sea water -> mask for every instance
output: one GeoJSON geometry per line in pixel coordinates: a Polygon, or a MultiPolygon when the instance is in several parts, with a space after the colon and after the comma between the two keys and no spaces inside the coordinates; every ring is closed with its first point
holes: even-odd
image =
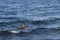
{"type": "Polygon", "coordinates": [[[33,28],[32,31],[31,31],[27,33],[27,32],[16,34],[9,34],[7,33],[0,35],[0,40],[53,40],[57,39],[55,40],[60,39],[59,36],[60,38],[60,0],[0,0],[0,31],[4,31],[14,29],[21,27],[21,23],[24,21],[26,23],[26,27],[29,28],[33,28]]]}

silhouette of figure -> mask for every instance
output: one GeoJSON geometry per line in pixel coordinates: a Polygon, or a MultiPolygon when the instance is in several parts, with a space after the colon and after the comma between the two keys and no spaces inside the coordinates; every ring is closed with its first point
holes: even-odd
{"type": "Polygon", "coordinates": [[[26,27],[26,23],[24,21],[21,25],[21,29],[25,29],[26,27]]]}

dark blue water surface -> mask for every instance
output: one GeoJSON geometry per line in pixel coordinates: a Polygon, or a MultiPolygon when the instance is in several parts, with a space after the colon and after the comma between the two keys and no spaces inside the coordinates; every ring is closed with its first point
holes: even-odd
{"type": "Polygon", "coordinates": [[[32,29],[32,31],[27,33],[28,32],[24,33],[16,34],[12,34],[8,33],[10,34],[7,33],[0,35],[0,40],[51,40],[60,39],[59,36],[60,38],[60,0],[0,0],[0,31],[4,31],[14,29],[20,27],[22,22],[25,21],[26,23],[26,25],[29,29],[31,27],[36,29],[32,29]]]}

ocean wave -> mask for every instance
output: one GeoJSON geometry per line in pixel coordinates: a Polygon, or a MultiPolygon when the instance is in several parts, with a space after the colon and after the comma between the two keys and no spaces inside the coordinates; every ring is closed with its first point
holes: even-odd
{"type": "Polygon", "coordinates": [[[54,23],[59,22],[60,22],[60,18],[49,18],[51,19],[41,20],[32,20],[32,23],[35,24],[43,24],[47,23],[48,24],[54,22],[54,23]]]}
{"type": "MultiPolygon", "coordinates": [[[[34,29],[31,29],[33,30],[28,33],[35,34],[53,34],[60,33],[60,29],[58,28],[38,28],[34,29]]],[[[8,31],[13,29],[8,29],[10,30],[0,30],[0,34],[9,33],[11,33],[8,31]]],[[[24,33],[26,33],[25,31],[24,33]]]]}
{"type": "Polygon", "coordinates": [[[19,17],[19,15],[0,15],[0,17],[6,18],[11,17],[19,17]]]}

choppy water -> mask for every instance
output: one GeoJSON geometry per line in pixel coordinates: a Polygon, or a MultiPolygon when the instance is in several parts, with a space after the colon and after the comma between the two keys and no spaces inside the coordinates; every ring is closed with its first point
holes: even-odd
{"type": "Polygon", "coordinates": [[[59,36],[60,38],[60,0],[0,0],[0,31],[10,30],[13,29],[17,28],[21,26],[22,21],[25,21],[26,22],[26,26],[29,28],[32,27],[36,29],[32,29],[32,31],[28,33],[13,34],[7,34],[7,33],[0,35],[0,40],[18,40],[16,39],[21,40],[41,40],[39,39],[46,40],[51,40],[60,39],[59,36]]]}

